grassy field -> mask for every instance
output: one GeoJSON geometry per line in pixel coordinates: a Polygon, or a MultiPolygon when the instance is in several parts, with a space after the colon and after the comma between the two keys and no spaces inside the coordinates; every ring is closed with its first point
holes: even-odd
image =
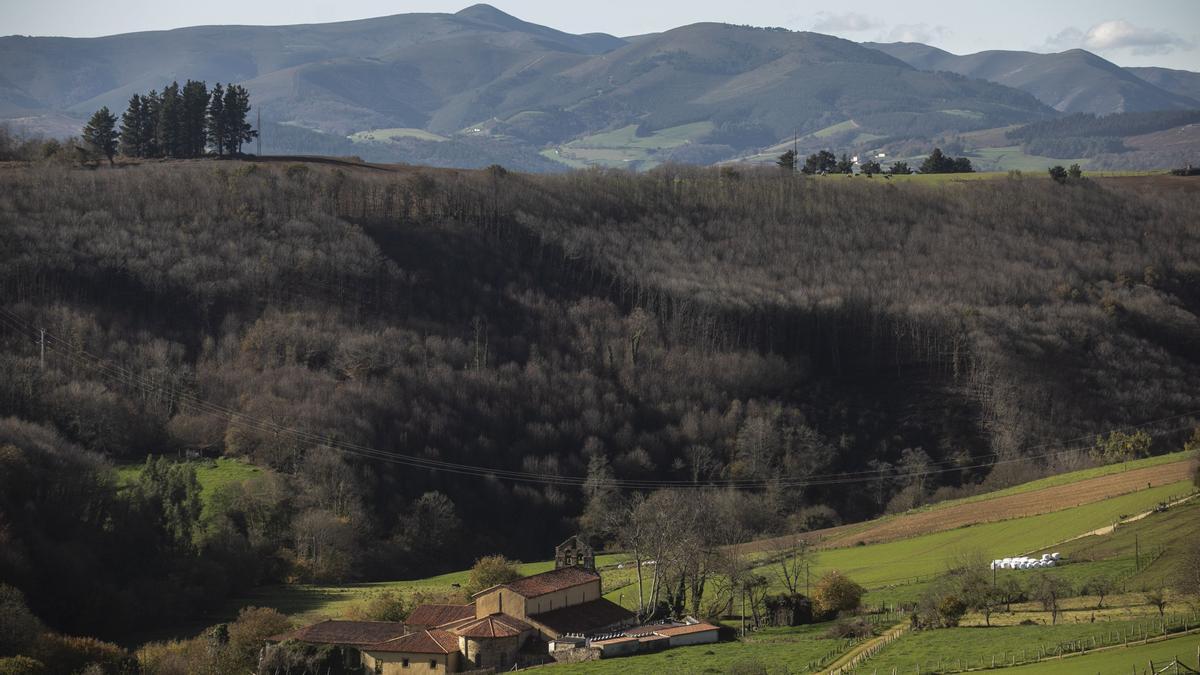
{"type": "Polygon", "coordinates": [[[1161,549],[1173,550],[1200,537],[1200,497],[1161,514],[1155,513],[1143,519],[1121,526],[1109,535],[1084,537],[1059,547],[1060,552],[1075,560],[1102,561],[1108,563],[1119,561],[1124,572],[1128,572],[1128,585],[1132,588],[1165,586],[1176,574],[1181,561],[1178,556],[1166,555],[1155,557],[1161,549]],[[1141,555],[1141,564],[1135,565],[1135,555],[1141,555]]]}
{"type": "MultiPolygon", "coordinates": [[[[276,608],[304,623],[326,618],[346,617],[351,614],[354,608],[382,592],[398,592],[423,596],[431,601],[469,602],[464,589],[469,577],[469,569],[422,579],[338,585],[289,584],[262,587],[229,603],[224,614],[233,615],[241,607],[250,605],[276,608]]],[[[526,576],[552,570],[555,563],[551,560],[519,564],[518,571],[526,576]]],[[[596,555],[596,566],[603,568],[610,567],[625,560],[624,554],[596,555]]],[[[602,570],[606,585],[612,574],[621,574],[624,570],[607,570],[602,570]]]]}
{"type": "Polygon", "coordinates": [[[349,140],[356,143],[386,142],[401,138],[413,138],[419,140],[440,142],[448,140],[446,137],[416,128],[384,128],[357,132],[348,136],[349,140]]]}
{"type": "Polygon", "coordinates": [[[1053,663],[1065,662],[1056,657],[1108,644],[1122,645],[1126,634],[1136,634],[1144,637],[1151,628],[1151,620],[1142,621],[991,627],[966,627],[912,632],[886,646],[858,668],[857,672],[916,672],[954,672],[970,669],[988,668],[1032,662],[1040,658],[1051,658],[1053,663]]]}
{"type": "MultiPolygon", "coordinates": [[[[676,648],[657,653],[574,664],[559,664],[543,667],[538,670],[552,673],[598,675],[631,673],[725,673],[735,668],[759,665],[772,675],[780,675],[814,671],[853,646],[854,642],[823,637],[829,624],[818,624],[808,626],[763,630],[741,641],[676,648]]],[[[745,672],[765,672],[759,669],[750,669],[745,672]]]]}
{"type": "Polygon", "coordinates": [[[975,163],[1005,171],[1014,169],[1024,171],[1043,173],[1050,167],[1057,165],[1067,167],[1073,164],[1079,164],[1085,171],[1090,161],[1086,158],[1072,159],[1062,159],[1026,154],[1019,145],[1016,146],[983,148],[972,151],[967,155],[975,163]]]}
{"type": "MultiPolygon", "coordinates": [[[[1068,580],[1076,590],[1101,576],[1112,579],[1131,591],[1167,586],[1177,573],[1181,560],[1171,552],[1200,535],[1200,497],[1162,513],[1154,513],[1140,520],[1122,525],[1110,534],[1089,536],[1035,551],[1035,555],[1046,552],[1058,551],[1068,558],[1072,563],[1054,569],[1054,574],[1068,580]]],[[[872,588],[866,596],[866,604],[872,607],[912,603],[930,586],[929,581],[872,588]]],[[[1029,573],[1019,570],[999,570],[998,579],[1010,576],[1020,579],[1029,573]]]]}
{"type": "MultiPolygon", "coordinates": [[[[217,489],[229,484],[238,483],[263,474],[265,469],[237,460],[223,457],[212,460],[203,460],[192,462],[196,468],[196,476],[201,488],[201,497],[204,503],[204,508],[208,508],[210,499],[217,489]]],[[[143,468],[143,464],[127,464],[117,466],[118,482],[123,485],[131,484],[136,481],[143,468]]]]}
{"type": "Polygon", "coordinates": [[[1110,525],[1121,516],[1149,509],[1168,497],[1189,492],[1190,482],[1182,482],[1146,490],[1082,506],[1037,516],[962,528],[888,543],[818,552],[813,574],[817,576],[836,568],[870,589],[914,581],[916,577],[939,574],[960,554],[977,550],[990,557],[1010,556],[1041,549],[1074,536],[1110,525]]]}
{"type": "Polygon", "coordinates": [[[1089,479],[1186,460],[1192,455],[1188,452],[1181,451],[1117,464],[1110,464],[1077,471],[1059,474],[1021,484],[992,492],[954,500],[950,500],[919,509],[915,511],[934,510],[960,504],[973,503],[999,497],[1026,493],[1046,488],[1069,484],[1089,479]]]}
{"type": "MultiPolygon", "coordinates": [[[[840,569],[870,589],[866,602],[871,606],[913,601],[926,586],[918,577],[928,579],[944,571],[947,563],[963,552],[978,550],[995,557],[1024,553],[1112,523],[1117,517],[1150,508],[1169,495],[1187,492],[1187,483],[1179,483],[1039,516],[968,527],[889,543],[830,550],[819,553],[812,574],[814,579],[828,569],[840,569]]],[[[375,593],[389,590],[423,594],[430,597],[459,597],[469,572],[462,570],[424,579],[335,586],[293,585],[266,587],[236,601],[234,608],[250,604],[273,607],[306,620],[321,617],[343,616],[375,593]]],[[[596,563],[603,568],[605,597],[628,608],[637,606],[636,573],[633,569],[615,569],[615,565],[626,560],[624,554],[599,555],[596,563]]],[[[1097,562],[1098,558],[1076,565],[1066,565],[1057,571],[1076,584],[1098,575],[1118,576],[1132,566],[1132,557],[1122,558],[1119,554],[1117,560],[1097,562]]],[[[1073,482],[1068,475],[1015,487],[1005,492],[1012,494],[1073,482]]],[[[526,575],[552,569],[552,561],[525,563],[519,569],[526,575]]],[[[1077,481],[1112,473],[1113,468],[1105,467],[1071,474],[1077,481]]],[[[776,576],[773,563],[766,563],[757,570],[772,579],[776,576]]],[[[1166,462],[1164,458],[1155,458],[1138,463],[1138,468],[1166,462]]],[[[1156,522],[1149,518],[1138,526],[1156,522]]],[[[1023,574],[1017,570],[1005,574],[1023,574]]]]}
{"type": "Polygon", "coordinates": [[[634,165],[642,169],[651,168],[656,162],[651,159],[655,152],[682,146],[706,135],[712,131],[714,124],[706,121],[676,126],[656,131],[644,136],[637,135],[638,125],[630,125],[611,131],[590,135],[551,149],[543,150],[541,154],[550,159],[568,164],[577,168],[590,165],[599,165],[617,167],[634,165]]]}
{"type": "Polygon", "coordinates": [[[1134,646],[1116,648],[1055,660],[1003,669],[1004,675],[1127,675],[1131,673],[1145,673],[1152,660],[1157,670],[1177,658],[1184,666],[1200,670],[1200,635],[1192,634],[1134,646]]]}
{"type": "Polygon", "coordinates": [[[859,128],[858,124],[852,120],[848,120],[823,128],[808,135],[809,137],[818,138],[827,138],[839,133],[850,131],[859,128]]]}

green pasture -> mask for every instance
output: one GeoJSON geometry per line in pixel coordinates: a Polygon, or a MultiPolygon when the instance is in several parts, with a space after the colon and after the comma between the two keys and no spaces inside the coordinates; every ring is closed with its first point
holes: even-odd
{"type": "Polygon", "coordinates": [[[1128,675],[1132,673],[1144,674],[1153,661],[1156,671],[1178,658],[1181,664],[1194,669],[1200,669],[1200,635],[1194,634],[1126,647],[1120,647],[1033,664],[1003,669],[1003,675],[1128,675]]]}
{"type": "MultiPolygon", "coordinates": [[[[912,509],[901,514],[887,515],[874,520],[859,524],[864,528],[881,522],[885,522],[911,514],[937,510],[961,505],[981,502],[996,498],[1027,493],[1047,488],[1070,484],[1086,480],[1129,471],[1189,460],[1193,456],[1187,452],[1181,451],[1117,464],[1112,464],[1059,474],[994,491],[968,497],[944,501],[912,509]]],[[[913,179],[918,178],[929,179],[941,176],[961,176],[965,174],[933,174],[923,176],[915,175],[899,178],[904,179],[913,179]]],[[[975,174],[973,175],[995,177],[1000,174],[975,174]]]]}
{"type": "Polygon", "coordinates": [[[982,119],[985,115],[977,111],[954,109],[945,109],[939,111],[940,113],[972,119],[982,119]]]}
{"type": "MultiPolygon", "coordinates": [[[[827,571],[837,569],[868,588],[877,588],[908,583],[941,573],[959,556],[971,552],[980,552],[992,558],[1018,555],[1051,546],[1070,538],[1111,524],[1121,517],[1150,509],[1169,497],[1189,493],[1191,486],[1188,480],[1149,489],[1090,504],[1036,516],[972,526],[891,542],[818,552],[813,572],[815,578],[827,571]]],[[[760,571],[771,572],[768,566],[760,571]]]]}
{"type": "MultiPolygon", "coordinates": [[[[244,606],[271,607],[304,621],[314,621],[323,618],[347,617],[355,607],[368,601],[372,596],[385,592],[397,592],[409,596],[420,596],[431,602],[469,602],[464,589],[469,579],[470,570],[462,570],[422,579],[337,585],[291,584],[261,587],[229,603],[226,613],[231,615],[244,606]]],[[[517,569],[524,577],[554,569],[554,560],[520,563],[517,569]]],[[[596,565],[602,568],[616,565],[626,559],[622,554],[596,555],[596,565]]],[[[622,571],[601,569],[604,583],[608,583],[609,575],[622,571]]]]}
{"type": "MultiPolygon", "coordinates": [[[[1190,484],[1182,482],[1158,488],[1140,491],[1093,504],[1027,518],[968,527],[893,542],[819,552],[811,574],[814,580],[829,569],[839,569],[870,589],[866,601],[869,606],[907,602],[917,598],[930,579],[944,571],[948,562],[966,551],[981,551],[993,558],[1038,550],[1082,533],[1111,524],[1117,517],[1147,510],[1168,496],[1186,493],[1190,484]]],[[[435,598],[461,598],[470,571],[463,570],[423,579],[343,585],[283,585],[264,587],[231,603],[231,611],[246,605],[269,606],[306,619],[343,616],[378,592],[395,591],[435,598]]],[[[1085,554],[1086,544],[1074,542],[1055,548],[1081,561],[1055,569],[1077,586],[1096,576],[1125,576],[1134,563],[1119,545],[1116,550],[1085,554]]],[[[598,555],[606,597],[627,607],[637,607],[636,569],[628,566],[618,570],[615,566],[628,560],[624,554],[598,555]]],[[[223,458],[199,472],[204,489],[253,476],[259,469],[223,458]]],[[[1014,487],[994,494],[1015,494],[1112,473],[1122,468],[1114,465],[1066,474],[1014,487]]],[[[1154,527],[1163,533],[1191,531],[1159,524],[1161,518],[1177,514],[1172,510],[1120,528],[1117,534],[1123,537],[1134,528],[1154,527]]],[[[751,554],[763,561],[756,571],[774,580],[778,576],[768,551],[751,554]]],[[[521,564],[520,570],[525,576],[553,568],[552,560],[521,564]]],[[[1131,462],[1129,469],[1177,460],[1183,455],[1170,455],[1131,462]]],[[[1158,545],[1156,535],[1146,534],[1148,546],[1158,545]]],[[[135,475],[139,467],[122,468],[125,475],[135,475]]],[[[1021,571],[1003,571],[1002,574],[1029,574],[1021,571]]],[[[647,585],[653,568],[646,567],[647,585]]],[[[1178,510],[1180,518],[1192,512],[1178,510]]],[[[984,497],[974,497],[962,501],[978,501],[984,497]]]]}
{"type": "Polygon", "coordinates": [[[383,128],[356,132],[348,136],[349,140],[356,143],[385,142],[392,141],[399,138],[413,138],[418,140],[439,142],[448,140],[446,137],[416,128],[383,128]]]}
{"type": "MultiPolygon", "coordinates": [[[[222,457],[212,460],[196,460],[189,462],[195,465],[197,478],[203,492],[208,493],[229,484],[238,483],[263,474],[264,469],[240,460],[222,457]]],[[[143,464],[124,464],[117,467],[118,480],[119,484],[131,484],[136,481],[143,468],[143,464]]]]}
{"type": "Polygon", "coordinates": [[[988,493],[942,502],[910,511],[915,512],[944,508],[949,506],[980,502],[989,499],[1030,492],[1046,488],[1061,486],[1099,477],[1188,460],[1193,456],[1190,452],[1181,451],[1117,464],[1110,464],[1051,476],[988,493]]]}
{"type": "Polygon", "coordinates": [[[610,131],[589,135],[541,152],[543,156],[578,168],[595,164],[610,166],[626,166],[635,162],[639,168],[648,168],[653,165],[652,155],[657,151],[679,147],[707,135],[714,127],[713,122],[703,121],[662,129],[643,136],[637,134],[638,125],[634,124],[610,131]]]}
{"type": "Polygon", "coordinates": [[[1085,158],[1071,159],[1062,159],[1026,154],[1019,145],[1003,147],[981,148],[967,153],[974,163],[1007,171],[1013,169],[1031,172],[1044,172],[1052,166],[1059,165],[1066,167],[1076,163],[1086,170],[1090,160],[1085,158]]]}
{"type": "Polygon", "coordinates": [[[807,135],[814,138],[827,138],[839,133],[853,130],[859,128],[858,124],[852,120],[848,120],[831,125],[807,135]]]}
{"type": "MultiPolygon", "coordinates": [[[[1110,534],[1089,536],[1036,550],[1035,554],[1058,551],[1071,562],[1051,570],[1054,575],[1066,579],[1077,591],[1102,576],[1111,579],[1130,591],[1168,586],[1171,579],[1176,576],[1181,559],[1172,553],[1185,543],[1200,536],[1200,497],[1162,513],[1154,513],[1142,519],[1122,525],[1110,534]]],[[[933,582],[928,580],[920,582],[891,584],[869,589],[864,601],[868,607],[891,606],[915,602],[933,582]]],[[[1068,482],[1066,474],[993,493],[997,495],[1025,492],[1033,486],[1047,487],[1068,482]]],[[[1010,576],[1020,579],[1028,576],[1029,571],[1015,570],[999,570],[996,577],[1001,580],[1010,576]]],[[[1072,473],[1079,480],[1094,477],[1111,466],[1072,473]]],[[[1182,452],[1172,455],[1144,460],[1142,466],[1177,459],[1183,457],[1182,452]]],[[[981,498],[973,497],[963,501],[977,501],[981,498]]]]}
{"type": "MultiPolygon", "coordinates": [[[[189,462],[195,466],[197,479],[201,489],[201,497],[205,510],[209,507],[212,497],[217,490],[227,485],[238,483],[264,474],[267,470],[239,460],[224,457],[211,460],[196,460],[189,462]]],[[[125,464],[117,467],[118,485],[130,485],[137,481],[143,468],[143,464],[125,464]]]]}
{"type": "Polygon", "coordinates": [[[619,149],[632,148],[655,149],[676,147],[686,144],[692,140],[710,133],[714,127],[713,123],[706,121],[676,126],[655,131],[646,136],[637,136],[638,124],[630,125],[614,130],[590,135],[568,143],[569,147],[604,148],[619,149]]]}
{"type": "MultiPolygon", "coordinates": [[[[911,632],[886,646],[858,667],[857,673],[884,672],[910,673],[957,672],[969,669],[985,669],[1033,662],[1042,657],[1042,665],[1063,663],[1080,656],[1068,656],[1086,650],[1115,645],[1121,652],[1127,635],[1136,635],[1143,640],[1160,632],[1157,621],[1146,618],[1139,621],[1083,623],[1060,623],[1056,625],[1031,625],[992,627],[965,627],[911,632]]],[[[1182,629],[1183,621],[1169,624],[1172,630],[1182,629]]]]}
{"type": "Polygon", "coordinates": [[[1142,519],[1122,525],[1109,535],[1085,537],[1068,543],[1056,549],[1075,561],[1119,561],[1129,588],[1151,588],[1167,586],[1176,575],[1183,559],[1171,553],[1200,537],[1200,497],[1171,508],[1164,513],[1154,513],[1142,519]],[[1141,556],[1140,564],[1135,565],[1135,556],[1141,556]]]}

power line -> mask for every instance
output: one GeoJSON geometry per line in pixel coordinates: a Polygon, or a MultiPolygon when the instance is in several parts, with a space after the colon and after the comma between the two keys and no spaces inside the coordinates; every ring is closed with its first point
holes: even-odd
{"type": "MultiPolygon", "coordinates": [[[[939,466],[953,461],[930,462],[935,467],[922,471],[899,473],[881,470],[819,474],[801,478],[753,479],[700,483],[688,481],[622,479],[597,480],[580,477],[493,468],[383,450],[288,426],[204,400],[186,391],[170,388],[148,380],[131,369],[106,360],[39,328],[35,329],[14,313],[0,306],[0,321],[21,333],[37,333],[43,349],[48,348],[78,364],[98,371],[101,375],[143,390],[172,397],[186,408],[199,413],[223,418],[230,424],[278,436],[282,435],[354,456],[417,468],[454,474],[557,486],[580,487],[592,481],[596,486],[635,490],[686,488],[725,488],[758,490],[770,487],[796,488],[858,484],[884,479],[912,478],[950,472],[989,468],[1008,463],[1023,462],[1076,452],[1089,446],[1066,448],[1061,441],[1026,447],[1026,450],[1058,445],[1060,450],[1038,455],[1023,455],[978,464],[939,466]]],[[[1125,426],[1111,431],[1138,429],[1200,414],[1197,410],[1125,426]]],[[[1190,428],[1190,424],[1157,431],[1153,435],[1172,433],[1190,428]]],[[[1067,443],[1094,438],[1089,436],[1067,439],[1067,443]]],[[[985,455],[999,457],[998,452],[985,455]]]]}

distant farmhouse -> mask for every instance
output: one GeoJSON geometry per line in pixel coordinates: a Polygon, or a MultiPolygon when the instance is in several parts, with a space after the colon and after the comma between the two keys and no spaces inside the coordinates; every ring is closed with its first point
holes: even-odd
{"type": "Polygon", "coordinates": [[[575,536],[556,547],[554,570],[487,588],[473,595],[470,605],[427,604],[414,608],[405,622],[325,621],[269,638],[270,644],[289,641],[341,647],[347,669],[382,675],[483,670],[502,671],[559,660],[582,660],[628,654],[644,650],[717,641],[718,627],[690,619],[634,627],[635,614],[602,597],[601,578],[595,567],[593,550],[575,536]]]}

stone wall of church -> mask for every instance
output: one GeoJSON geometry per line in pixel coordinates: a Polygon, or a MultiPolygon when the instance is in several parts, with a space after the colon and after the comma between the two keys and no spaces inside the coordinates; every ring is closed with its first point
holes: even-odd
{"type": "Polygon", "coordinates": [[[511,668],[515,661],[520,644],[520,637],[508,637],[506,638],[460,638],[460,648],[463,653],[463,667],[468,668],[494,668],[498,671],[503,671],[511,668]]]}

